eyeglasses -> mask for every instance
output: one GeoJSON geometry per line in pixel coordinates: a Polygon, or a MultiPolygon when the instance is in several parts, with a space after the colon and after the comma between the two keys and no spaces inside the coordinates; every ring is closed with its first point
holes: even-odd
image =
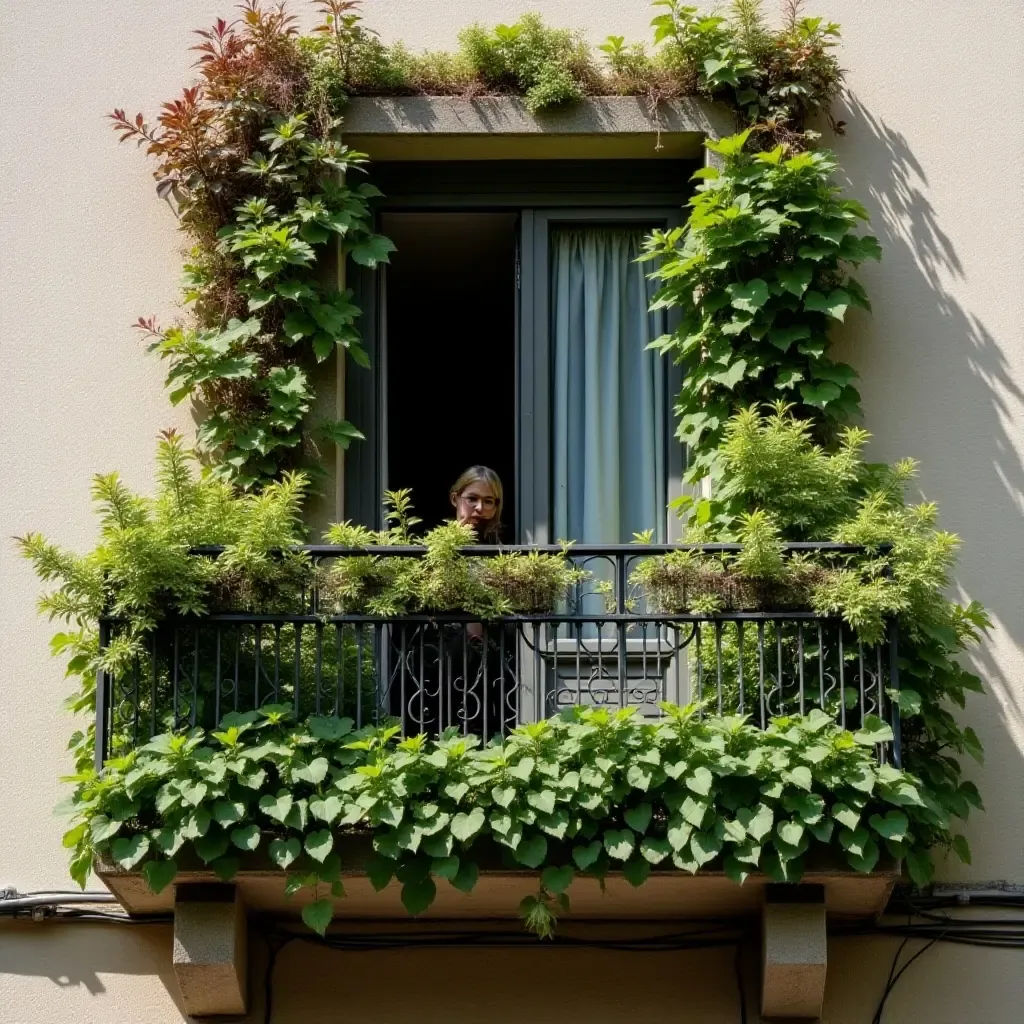
{"type": "Polygon", "coordinates": [[[479,505],[486,510],[494,510],[497,506],[497,501],[494,497],[488,496],[485,497],[474,494],[464,494],[459,496],[460,500],[471,506],[479,505]]]}

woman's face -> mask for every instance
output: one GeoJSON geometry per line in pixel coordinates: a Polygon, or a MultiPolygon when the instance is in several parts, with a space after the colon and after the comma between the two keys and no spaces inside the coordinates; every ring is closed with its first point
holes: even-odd
{"type": "Polygon", "coordinates": [[[458,522],[470,525],[477,529],[483,524],[493,519],[497,512],[497,498],[491,486],[486,480],[477,480],[466,485],[461,492],[452,498],[458,522]]]}

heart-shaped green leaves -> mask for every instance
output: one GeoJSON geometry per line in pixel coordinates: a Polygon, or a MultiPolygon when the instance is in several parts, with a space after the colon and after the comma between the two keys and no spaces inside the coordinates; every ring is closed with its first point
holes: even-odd
{"type": "Polygon", "coordinates": [[[294,837],[287,839],[274,839],[269,846],[269,856],[279,868],[286,869],[299,856],[302,847],[299,839],[294,837]]]}
{"type": "Polygon", "coordinates": [[[635,847],[635,840],[633,832],[628,830],[607,830],[603,837],[604,847],[610,857],[616,860],[624,861],[629,858],[635,847]]]}
{"type": "Polygon", "coordinates": [[[258,802],[259,809],[276,821],[283,823],[291,810],[294,802],[292,794],[286,789],[279,789],[276,795],[272,796],[268,794],[261,797],[258,802]]]}

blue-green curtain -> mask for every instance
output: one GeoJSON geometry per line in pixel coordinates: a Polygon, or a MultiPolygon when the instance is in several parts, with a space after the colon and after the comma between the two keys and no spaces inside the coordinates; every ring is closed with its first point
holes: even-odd
{"type": "Polygon", "coordinates": [[[666,511],[666,359],[646,346],[665,331],[665,313],[647,311],[655,288],[645,275],[651,264],[634,262],[641,252],[644,232],[636,227],[555,228],[551,234],[551,333],[553,364],[553,481],[555,538],[590,543],[629,542],[634,533],[653,528],[655,540],[664,540],[666,511]]]}

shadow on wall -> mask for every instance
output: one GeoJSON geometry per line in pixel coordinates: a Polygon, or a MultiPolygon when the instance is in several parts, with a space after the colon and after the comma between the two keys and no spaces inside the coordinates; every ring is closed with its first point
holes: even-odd
{"type": "Polygon", "coordinates": [[[3,922],[0,928],[0,992],[8,985],[0,1018],[5,1021],[75,1021],[83,1024],[93,1021],[144,1021],[148,1024],[175,1024],[191,1020],[183,1010],[172,964],[172,928],[168,925],[119,925],[3,922]],[[32,983],[14,979],[47,978],[51,984],[26,989],[32,983]]]}
{"type": "MultiPolygon", "coordinates": [[[[1021,518],[1024,507],[1024,465],[1009,424],[1024,421],[1024,391],[1014,375],[1006,353],[980,319],[960,304],[955,295],[956,283],[966,281],[965,269],[928,196],[929,178],[903,135],[867,110],[853,94],[845,94],[836,114],[849,123],[850,147],[838,142],[841,160],[853,181],[852,194],[866,201],[883,250],[882,269],[863,273],[868,292],[876,298],[873,331],[862,332],[854,325],[841,332],[838,345],[864,372],[866,417],[887,457],[923,455],[925,475],[941,496],[942,525],[963,535],[969,554],[958,573],[963,592],[982,601],[1018,651],[1024,650],[1024,593],[1021,518]],[[919,445],[918,450],[892,451],[886,436],[897,437],[899,446],[919,445]]],[[[1016,731],[1024,730],[1024,693],[985,644],[971,656],[1016,731]]],[[[967,188],[969,154],[962,154],[964,184],[967,188]]]]}

